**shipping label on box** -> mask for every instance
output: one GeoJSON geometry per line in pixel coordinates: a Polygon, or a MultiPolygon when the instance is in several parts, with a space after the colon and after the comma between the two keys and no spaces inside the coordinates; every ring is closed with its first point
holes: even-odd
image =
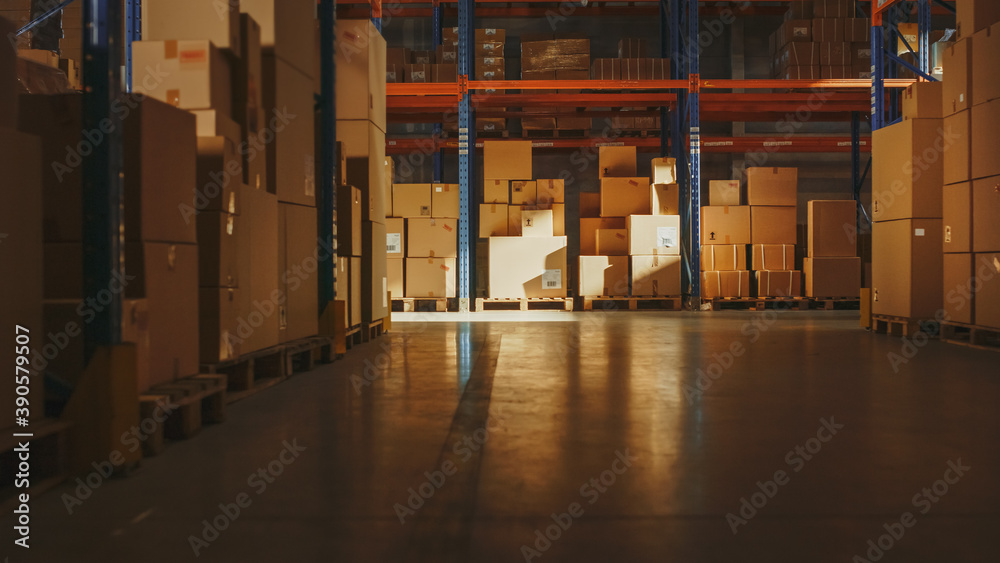
{"type": "Polygon", "coordinates": [[[392,258],[402,258],[406,256],[405,245],[405,219],[399,218],[387,218],[385,223],[386,229],[387,257],[392,258]]]}
{"type": "Polygon", "coordinates": [[[680,255],[680,221],[678,215],[629,215],[626,220],[628,235],[628,253],[632,255],[680,255]]]}
{"type": "Polygon", "coordinates": [[[516,205],[535,205],[537,198],[537,185],[535,181],[516,180],[511,182],[511,204],[516,205]]]}
{"type": "Polygon", "coordinates": [[[432,184],[392,184],[393,216],[398,217],[409,218],[432,217],[432,184]]]}
{"type": "Polygon", "coordinates": [[[747,245],[743,244],[736,244],[732,245],[703,245],[701,248],[701,271],[728,271],[747,270],[747,245]]]}
{"type": "Polygon", "coordinates": [[[709,206],[701,208],[702,218],[702,225],[701,242],[706,245],[721,244],[751,244],[751,214],[749,206],[709,206]]]}

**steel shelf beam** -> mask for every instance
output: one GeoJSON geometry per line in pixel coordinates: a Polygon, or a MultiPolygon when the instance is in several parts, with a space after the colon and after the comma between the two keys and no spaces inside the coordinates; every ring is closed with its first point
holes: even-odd
{"type": "MultiPolygon", "coordinates": [[[[764,153],[849,153],[853,150],[852,137],[806,136],[796,136],[786,139],[767,136],[733,137],[711,137],[702,137],[702,152],[719,154],[759,152],[764,153]]],[[[620,137],[613,140],[589,138],[569,139],[531,139],[535,150],[561,150],[605,146],[634,146],[646,152],[656,152],[660,149],[661,139],[654,137],[620,137]]],[[[409,137],[411,138],[390,138],[387,142],[387,154],[409,154],[423,150],[428,146],[428,138],[409,137]]],[[[440,139],[434,144],[435,149],[454,153],[460,149],[460,141],[455,139],[440,139]]],[[[870,138],[859,136],[857,145],[860,153],[872,152],[870,138]]],[[[687,137],[683,135],[680,144],[682,148],[687,146],[687,137]]],[[[475,147],[482,148],[482,142],[477,142],[475,147]]],[[[671,139],[671,149],[675,143],[671,139]]]]}

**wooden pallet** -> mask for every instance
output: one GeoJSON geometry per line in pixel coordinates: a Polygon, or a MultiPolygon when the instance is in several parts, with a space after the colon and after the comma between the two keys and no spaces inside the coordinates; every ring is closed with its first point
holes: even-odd
{"type": "Polygon", "coordinates": [[[364,324],[364,329],[362,333],[363,341],[365,342],[369,342],[381,336],[385,333],[384,324],[384,319],[378,319],[364,324]]]}
{"type": "Polygon", "coordinates": [[[811,308],[821,310],[860,310],[860,298],[854,297],[825,297],[823,298],[811,298],[811,308]]]}
{"type": "Polygon", "coordinates": [[[476,298],[476,311],[499,310],[518,310],[522,311],[535,310],[562,310],[570,312],[573,311],[573,298],[540,298],[518,299],[494,298],[476,298]]]}
{"type": "Polygon", "coordinates": [[[980,349],[1000,352],[1000,329],[950,322],[941,322],[941,340],[945,342],[980,349]]]}
{"type": "Polygon", "coordinates": [[[140,412],[153,410],[157,403],[162,404],[166,401],[175,408],[167,415],[166,420],[160,428],[164,438],[177,440],[190,438],[201,430],[203,423],[218,423],[225,420],[227,377],[223,374],[204,374],[155,386],[140,396],[140,405],[148,403],[140,408],[140,412]]]}
{"type": "MultiPolygon", "coordinates": [[[[243,355],[237,358],[214,364],[203,364],[201,370],[210,374],[224,374],[227,378],[228,402],[232,403],[274,385],[296,373],[312,370],[317,363],[329,363],[337,359],[332,337],[316,336],[289,342],[243,355]]],[[[347,336],[348,348],[352,342],[354,334],[360,332],[360,327],[356,327],[353,333],[349,331],[347,336]]]]}
{"type": "Polygon", "coordinates": [[[923,332],[932,337],[939,335],[940,329],[937,322],[928,320],[881,315],[872,315],[872,333],[884,334],[901,337],[910,337],[919,332],[923,332]]]}
{"type": "Polygon", "coordinates": [[[361,344],[362,344],[362,326],[359,324],[352,327],[347,328],[345,333],[346,343],[346,348],[349,350],[361,344]]]}
{"type": "Polygon", "coordinates": [[[703,305],[710,305],[712,311],[727,310],[745,310],[760,311],[768,309],[805,310],[809,308],[810,300],[806,298],[794,297],[780,297],[720,298],[702,299],[703,305]]]}
{"type": "Polygon", "coordinates": [[[18,494],[27,493],[35,497],[63,482],[69,475],[70,433],[72,429],[72,423],[56,419],[44,419],[32,422],[27,428],[16,427],[0,436],[0,467],[4,467],[4,474],[14,476],[19,462],[18,454],[15,450],[21,442],[30,441],[31,487],[27,490],[15,488],[13,478],[4,480],[0,487],[0,507],[6,513],[20,505],[17,498],[18,494]],[[16,433],[33,434],[29,437],[12,436],[16,433]]]}
{"type": "Polygon", "coordinates": [[[655,310],[678,311],[683,309],[683,298],[679,296],[671,297],[633,297],[623,296],[617,297],[601,296],[585,297],[583,299],[583,311],[594,311],[594,304],[598,303],[597,310],[628,310],[632,311],[643,310],[655,310]]]}
{"type": "Polygon", "coordinates": [[[438,312],[457,311],[457,300],[446,298],[394,298],[391,302],[391,312],[438,312]]]}

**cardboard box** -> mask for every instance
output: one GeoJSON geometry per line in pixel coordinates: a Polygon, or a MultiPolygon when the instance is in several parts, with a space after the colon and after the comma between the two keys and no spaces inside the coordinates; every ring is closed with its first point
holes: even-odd
{"type": "Polygon", "coordinates": [[[361,256],[363,247],[361,230],[362,216],[362,194],[359,188],[352,186],[339,186],[337,190],[337,226],[338,254],[346,256],[361,256]]]}
{"type": "Polygon", "coordinates": [[[800,271],[784,271],[764,270],[755,272],[757,281],[758,291],[758,297],[798,297],[802,296],[802,277],[800,271]]]}
{"type": "Polygon", "coordinates": [[[676,163],[676,159],[663,157],[665,158],[656,158],[652,159],[651,164],[654,184],[673,184],[677,183],[676,163]]]}
{"type": "Polygon", "coordinates": [[[819,43],[819,63],[823,66],[835,66],[848,67],[853,64],[851,42],[829,42],[819,43]]]}
{"type": "MultiPolygon", "coordinates": [[[[969,182],[943,187],[943,249],[945,253],[968,253],[973,251],[973,184],[969,182]]],[[[997,201],[1000,204],[1000,197],[996,197],[997,201]]],[[[984,193],[984,197],[988,197],[988,193],[984,193]]],[[[988,204],[984,202],[984,206],[988,208],[988,204]]],[[[983,212],[989,212],[985,208],[983,212]]]]}
{"type": "MultiPolygon", "coordinates": [[[[386,237],[385,224],[365,221],[363,225],[363,236],[365,252],[362,258],[361,294],[362,306],[362,322],[371,322],[378,319],[384,319],[389,313],[388,288],[388,268],[385,243],[386,237]]],[[[413,242],[408,239],[408,247],[413,242]]]]}
{"type": "Polygon", "coordinates": [[[315,208],[285,203],[279,203],[281,224],[279,226],[283,234],[284,248],[279,254],[280,266],[280,277],[286,297],[285,312],[284,341],[291,341],[316,335],[318,331],[318,279],[316,275],[308,275],[303,272],[304,265],[314,260],[317,247],[317,214],[315,208]]]}
{"type": "Polygon", "coordinates": [[[661,256],[630,256],[632,285],[631,296],[681,296],[681,271],[682,265],[680,256],[661,256]]]}
{"type": "Polygon", "coordinates": [[[599,192],[579,192],[579,200],[580,218],[596,218],[600,217],[601,195],[599,192]]]}
{"type": "Polygon", "coordinates": [[[386,196],[387,188],[391,193],[391,170],[387,168],[385,150],[386,144],[385,133],[372,123],[367,121],[337,121],[337,136],[343,143],[347,157],[347,182],[358,187],[362,190],[363,212],[363,220],[381,223],[391,210],[391,197],[386,196]]]}
{"type": "Polygon", "coordinates": [[[363,120],[372,122],[383,134],[386,130],[386,42],[370,20],[346,20],[338,19],[336,23],[336,57],[337,79],[336,84],[337,116],[338,120],[363,120]]]}
{"type": "Polygon", "coordinates": [[[870,21],[866,18],[850,17],[856,14],[852,11],[846,15],[844,22],[844,40],[851,43],[870,42],[871,34],[871,26],[870,21]]]}
{"type": "Polygon", "coordinates": [[[421,297],[430,298],[452,298],[456,296],[456,258],[406,258],[406,297],[417,298],[421,297]]]}
{"type": "Polygon", "coordinates": [[[751,206],[751,244],[797,244],[797,207],[761,206],[751,206]]]}
{"type": "MultiPolygon", "coordinates": [[[[352,257],[339,255],[337,257],[336,270],[335,299],[348,302],[350,298],[351,271],[350,266],[352,257]]],[[[345,311],[345,326],[353,326],[350,322],[350,307],[348,306],[345,311]]],[[[390,258],[390,264],[393,259],[390,258]]]]}
{"type": "Polygon", "coordinates": [[[460,196],[458,184],[432,184],[432,213],[434,217],[449,218],[459,218],[460,212],[460,196]]]}
{"type": "MultiPolygon", "coordinates": [[[[221,211],[239,215],[240,209],[238,198],[242,177],[242,161],[237,149],[239,130],[234,121],[229,121],[235,127],[236,139],[226,136],[198,136],[197,141],[196,180],[194,192],[194,209],[213,211],[221,211]]],[[[186,204],[183,214],[194,213],[186,204]]]]}
{"type": "Polygon", "coordinates": [[[901,220],[874,222],[872,241],[872,270],[873,314],[903,317],[913,319],[933,319],[942,306],[943,258],[941,236],[943,222],[939,219],[902,219],[901,220]]]}
{"type": "Polygon", "coordinates": [[[509,234],[508,223],[508,206],[501,204],[480,204],[479,227],[479,238],[485,238],[499,236],[506,236],[509,234]]]}
{"type": "Polygon", "coordinates": [[[627,229],[626,220],[623,216],[619,218],[580,218],[580,255],[598,255],[596,246],[597,232],[600,229],[627,229]]]}
{"type": "Polygon", "coordinates": [[[484,179],[495,179],[530,180],[532,176],[532,141],[510,141],[486,140],[483,145],[484,163],[484,179]]]}
{"type": "Polygon", "coordinates": [[[994,63],[1000,58],[1000,24],[995,24],[976,33],[972,42],[972,68],[970,76],[972,77],[971,105],[978,105],[1000,97],[1000,78],[995,71],[994,63]]]}
{"type": "Polygon", "coordinates": [[[579,256],[579,284],[578,295],[587,297],[610,296],[625,296],[629,294],[630,277],[629,272],[629,258],[625,256],[579,256]]]}
{"type": "Polygon", "coordinates": [[[566,205],[563,203],[557,203],[543,206],[536,206],[540,209],[548,209],[552,211],[553,215],[553,236],[566,236],[565,219],[565,213],[566,205]]]}
{"type": "Polygon", "coordinates": [[[540,179],[536,181],[536,201],[538,204],[545,205],[556,203],[565,203],[564,186],[564,180],[560,179],[540,179]]]}
{"type": "Polygon", "coordinates": [[[855,15],[854,0],[814,0],[813,5],[813,17],[818,18],[851,18],[855,15]]]}
{"type": "Polygon", "coordinates": [[[821,78],[825,80],[830,80],[849,79],[853,78],[852,73],[852,66],[823,66],[821,70],[821,78]]]}
{"type": "Polygon", "coordinates": [[[279,255],[284,256],[284,250],[279,251],[279,243],[283,235],[279,228],[279,206],[276,195],[244,185],[241,189],[241,199],[243,211],[241,218],[245,228],[237,232],[241,308],[238,336],[243,340],[242,344],[243,354],[278,345],[280,340],[279,329],[285,297],[282,293],[285,288],[282,282],[279,292],[280,270],[279,255]]]}
{"type": "Polygon", "coordinates": [[[350,282],[348,310],[350,315],[349,319],[352,326],[361,324],[363,321],[363,307],[362,296],[364,289],[363,280],[364,276],[363,265],[364,260],[360,257],[352,257],[350,260],[350,282]]]}
{"type": "Polygon", "coordinates": [[[142,0],[141,36],[145,40],[161,41],[172,40],[208,40],[221,49],[227,50],[237,59],[242,56],[241,45],[240,6],[239,2],[205,2],[198,0],[142,0]]]}
{"type": "Polygon", "coordinates": [[[939,119],[945,117],[942,113],[943,103],[944,82],[917,82],[903,90],[902,111],[904,119],[939,119]]]}
{"type": "Polygon", "coordinates": [[[199,361],[203,364],[212,364],[236,358],[243,354],[240,339],[237,335],[240,307],[239,288],[224,288],[204,287],[199,289],[199,361]]]}
{"type": "Polygon", "coordinates": [[[680,206],[679,195],[679,188],[678,184],[650,184],[652,215],[678,215],[680,206]]]}
{"type": "Polygon", "coordinates": [[[975,321],[977,325],[1000,329],[1000,254],[993,253],[991,254],[975,254],[976,274],[977,278],[982,281],[982,285],[975,292],[975,321]]]}
{"type": "Polygon", "coordinates": [[[812,34],[811,41],[818,43],[840,43],[845,41],[845,28],[843,19],[833,18],[820,18],[812,20],[812,34]]]}
{"type": "Polygon", "coordinates": [[[511,205],[535,205],[537,200],[537,185],[535,181],[516,180],[511,182],[511,205]]]}
{"type": "MultiPolygon", "coordinates": [[[[795,244],[753,244],[751,248],[752,254],[752,270],[758,271],[769,270],[786,271],[795,269],[795,244]]],[[[746,269],[744,268],[734,268],[737,269],[746,269]]]]}
{"type": "Polygon", "coordinates": [[[723,206],[713,207],[701,207],[701,243],[706,245],[719,244],[751,244],[751,208],[747,206],[723,206]]]}
{"type": "Polygon", "coordinates": [[[829,257],[813,258],[805,257],[803,264],[803,271],[805,278],[805,296],[817,298],[860,298],[861,259],[856,257],[829,257]]]}
{"type": "Polygon", "coordinates": [[[404,269],[405,259],[399,258],[389,258],[387,264],[388,288],[392,299],[398,299],[406,296],[404,292],[405,284],[405,276],[404,269]]]}
{"type": "Polygon", "coordinates": [[[404,72],[405,82],[410,83],[427,83],[432,82],[433,73],[431,64],[408,64],[404,66],[404,72]]]}
{"type": "Polygon", "coordinates": [[[554,236],[554,220],[552,210],[523,210],[521,213],[521,235],[525,237],[550,237],[554,236]]]}
{"type": "Polygon", "coordinates": [[[204,287],[229,288],[239,287],[238,240],[242,226],[237,216],[219,212],[202,212],[197,217],[197,230],[199,286],[204,287]]]}
{"type": "Polygon", "coordinates": [[[393,213],[394,217],[415,218],[429,218],[432,214],[433,191],[432,184],[392,184],[393,213]]]}
{"type": "Polygon", "coordinates": [[[784,70],[783,74],[779,77],[788,80],[812,80],[821,79],[822,77],[821,67],[817,64],[812,66],[791,66],[784,70]]]}
{"type": "MultiPolygon", "coordinates": [[[[314,100],[312,80],[282,59],[265,55],[263,59],[264,89],[264,103],[270,119],[269,124],[273,124],[274,141],[266,145],[268,161],[268,190],[278,195],[279,202],[315,206],[315,137],[314,100]]],[[[344,75],[338,74],[341,80],[345,79],[344,75]]]]}
{"type": "Polygon", "coordinates": [[[624,217],[630,215],[649,215],[652,210],[648,179],[635,177],[606,177],[601,180],[601,217],[624,217]]]}
{"type": "Polygon", "coordinates": [[[407,222],[407,241],[406,250],[408,258],[428,257],[457,258],[457,219],[441,218],[409,218],[407,222]]]}
{"type": "MultiPolygon", "coordinates": [[[[636,176],[636,148],[625,146],[621,147],[601,146],[599,149],[599,178],[603,179],[607,177],[622,178],[631,178],[636,176]]],[[[659,183],[671,183],[669,182],[656,182],[659,183]]]]}
{"type": "Polygon", "coordinates": [[[626,218],[628,237],[628,254],[633,255],[680,255],[680,219],[678,215],[631,215],[626,218]]]}
{"type": "Polygon", "coordinates": [[[598,256],[629,256],[628,237],[628,229],[598,229],[596,232],[595,251],[598,256]]]}
{"type": "Polygon", "coordinates": [[[493,203],[508,204],[510,200],[509,194],[510,184],[509,180],[492,179],[484,180],[484,203],[493,203]]]}
{"type": "Polygon", "coordinates": [[[977,253],[994,252],[1000,252],[1000,230],[997,226],[997,217],[1000,217],[1000,177],[991,177],[974,181],[972,187],[972,207],[973,211],[972,228],[972,250],[977,253]]]}
{"type": "Polygon", "coordinates": [[[518,237],[491,237],[489,241],[489,287],[490,297],[518,299],[528,298],[565,297],[567,293],[567,237],[534,237],[530,238],[518,237]]]}
{"type": "Polygon", "coordinates": [[[941,188],[944,182],[942,158],[924,160],[923,153],[929,147],[946,145],[950,138],[946,136],[940,120],[930,119],[910,119],[875,131],[873,135],[873,198],[873,221],[884,221],[914,217],[939,218],[941,214],[941,188]]]}
{"type": "Polygon", "coordinates": [[[974,110],[964,110],[943,119],[946,147],[943,151],[943,180],[946,185],[968,181],[972,178],[971,147],[970,148],[971,128],[970,119],[974,110]]]}
{"type": "MultiPolygon", "coordinates": [[[[382,196],[384,200],[385,214],[386,217],[393,217],[392,202],[392,187],[395,180],[395,166],[393,156],[386,156],[385,161],[383,185],[382,196]]],[[[338,171],[342,169],[346,170],[346,155],[342,163],[343,168],[338,168],[338,171]]],[[[342,145],[339,141],[337,144],[339,154],[342,145]]],[[[370,215],[374,216],[375,214],[374,207],[370,211],[370,215]]],[[[346,172],[345,177],[342,183],[346,183],[346,172]]]]}
{"type": "Polygon", "coordinates": [[[747,270],[747,245],[741,244],[736,245],[702,245],[700,255],[700,271],[724,271],[747,270]]]}
{"type": "Polygon", "coordinates": [[[702,275],[701,289],[703,298],[708,299],[728,297],[735,298],[743,298],[750,297],[750,271],[704,271],[702,275]]]}
{"type": "Polygon", "coordinates": [[[995,145],[996,132],[1000,129],[1000,100],[994,100],[974,107],[971,113],[971,132],[971,174],[973,179],[983,178],[1000,175],[1000,159],[996,158],[995,145]]]}
{"type": "Polygon", "coordinates": [[[811,257],[852,257],[857,255],[857,203],[852,200],[813,200],[808,202],[807,209],[808,240],[807,245],[807,255],[811,257]]]}
{"type": "Polygon", "coordinates": [[[944,254],[943,261],[943,305],[947,320],[959,323],[974,324],[975,320],[974,290],[975,282],[974,260],[976,255],[969,253],[944,254]]]}
{"type": "Polygon", "coordinates": [[[954,43],[945,49],[943,59],[945,78],[942,88],[943,115],[948,116],[963,110],[971,108],[972,83],[971,76],[973,65],[973,57],[971,47],[972,39],[964,39],[954,43]]]}
{"type": "MultiPolygon", "coordinates": [[[[249,14],[261,25],[262,43],[266,55],[276,56],[293,65],[301,72],[313,78],[318,70],[319,54],[317,47],[318,24],[316,4],[309,0],[240,0],[240,10],[249,14]]],[[[340,43],[342,32],[349,30],[364,38],[350,44],[361,50],[350,52],[356,60],[365,52],[362,46],[367,42],[378,44],[379,35],[370,33],[374,28],[367,28],[362,25],[356,30],[347,23],[364,24],[369,20],[352,21],[348,20],[337,20],[338,55],[345,46],[340,43]]],[[[338,82],[347,79],[346,62],[337,59],[338,82]]],[[[379,71],[383,73],[385,61],[383,48],[379,71]]],[[[358,86],[352,79],[351,84],[358,86]]],[[[338,91],[338,106],[340,98],[338,91]]]]}
{"type": "Polygon", "coordinates": [[[970,37],[977,32],[1000,21],[1000,5],[991,0],[957,0],[956,4],[957,12],[957,31],[960,38],[970,37]]]}
{"type": "MultiPolygon", "coordinates": [[[[405,219],[399,218],[390,218],[385,221],[387,237],[387,257],[390,259],[406,257],[405,228],[405,219]]],[[[401,293],[396,295],[402,295],[401,293]]]]}
{"type": "Polygon", "coordinates": [[[709,183],[709,205],[714,206],[737,206],[741,205],[741,201],[740,180],[711,180],[709,183]]]}
{"type": "Polygon", "coordinates": [[[779,29],[780,47],[792,42],[813,42],[813,20],[803,19],[805,20],[787,20],[783,22],[779,29]]]}
{"type": "Polygon", "coordinates": [[[156,73],[133,80],[133,92],[146,95],[183,109],[216,109],[226,115],[232,115],[232,63],[209,40],[171,40],[167,41],[136,41],[132,43],[133,69],[156,69],[156,73]]]}
{"type": "Polygon", "coordinates": [[[527,208],[534,209],[534,206],[523,206],[511,205],[507,207],[507,229],[506,236],[522,236],[522,216],[523,210],[527,208]]]}
{"type": "Polygon", "coordinates": [[[621,59],[599,58],[593,60],[591,68],[591,78],[595,80],[621,80],[621,59]]]}
{"type": "Polygon", "coordinates": [[[798,202],[798,168],[748,168],[746,171],[748,204],[752,206],[796,206],[798,202]]]}

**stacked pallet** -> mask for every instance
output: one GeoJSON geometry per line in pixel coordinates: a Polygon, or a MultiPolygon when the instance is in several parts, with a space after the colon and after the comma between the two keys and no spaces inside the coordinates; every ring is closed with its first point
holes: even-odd
{"type": "Polygon", "coordinates": [[[870,23],[868,19],[856,17],[855,0],[816,0],[812,1],[792,2],[783,23],[770,37],[771,73],[773,78],[790,79],[826,79],[871,78],[871,68],[870,23]]]}
{"type": "Polygon", "coordinates": [[[857,242],[852,235],[856,232],[857,204],[854,200],[814,200],[808,202],[807,235],[807,255],[802,263],[806,289],[805,295],[811,298],[856,299],[860,298],[861,275],[861,258],[857,256],[857,242]]]}
{"type": "Polygon", "coordinates": [[[439,299],[456,298],[458,243],[459,186],[455,184],[392,184],[392,218],[387,219],[386,244],[389,261],[389,288],[394,297],[439,299]]]}
{"type": "MultiPolygon", "coordinates": [[[[590,75],[590,39],[585,34],[575,33],[533,33],[521,35],[521,79],[526,80],[587,80],[590,75]]],[[[527,131],[534,130],[553,130],[557,129],[580,130],[590,130],[590,119],[570,115],[576,111],[571,109],[566,116],[529,118],[522,118],[522,128],[527,131]]],[[[535,90],[534,93],[555,92],[546,90],[535,90]]]]}
{"type": "MultiPolygon", "coordinates": [[[[636,38],[623,38],[618,42],[618,58],[601,58],[593,60],[590,77],[596,80],[670,80],[671,68],[669,59],[648,57],[649,49],[645,40],[636,38]]],[[[635,130],[646,131],[660,128],[660,119],[657,108],[634,107],[622,109],[621,115],[610,119],[596,118],[593,126],[602,130],[606,124],[617,130],[635,130]],[[631,112],[643,112],[650,114],[637,117],[630,115],[631,112]]]]}
{"type": "MultiPolygon", "coordinates": [[[[728,298],[750,298],[750,274],[748,266],[747,253],[751,242],[750,207],[742,204],[740,180],[711,180],[709,184],[709,205],[701,208],[701,290],[703,299],[728,298]]],[[[776,249],[780,258],[787,258],[783,247],[776,249]]],[[[764,255],[758,265],[763,265],[764,255]]],[[[762,245],[760,249],[763,255],[764,249],[762,245]]]]}

